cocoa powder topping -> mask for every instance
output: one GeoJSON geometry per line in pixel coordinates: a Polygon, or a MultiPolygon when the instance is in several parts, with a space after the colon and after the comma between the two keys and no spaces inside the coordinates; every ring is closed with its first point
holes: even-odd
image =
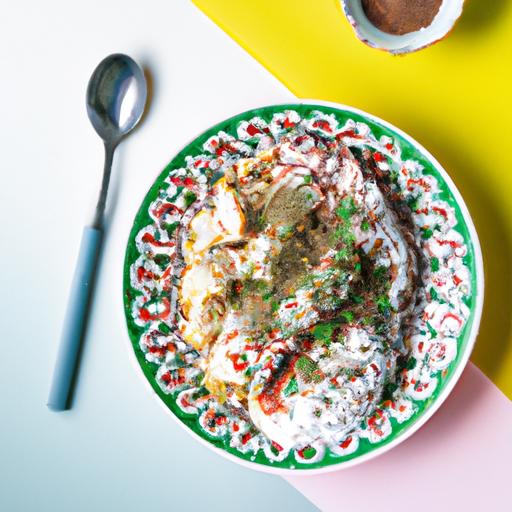
{"type": "Polygon", "coordinates": [[[362,0],[363,9],[370,22],[383,32],[395,35],[401,35],[416,31],[430,25],[440,8],[443,0],[362,0]]]}

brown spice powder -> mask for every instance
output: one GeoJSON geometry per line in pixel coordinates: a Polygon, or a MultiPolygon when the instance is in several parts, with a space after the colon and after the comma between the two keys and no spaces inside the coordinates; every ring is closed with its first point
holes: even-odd
{"type": "Polygon", "coordinates": [[[395,35],[401,35],[409,33],[430,25],[440,8],[443,0],[362,0],[362,6],[365,13],[371,23],[384,32],[395,35]]]}

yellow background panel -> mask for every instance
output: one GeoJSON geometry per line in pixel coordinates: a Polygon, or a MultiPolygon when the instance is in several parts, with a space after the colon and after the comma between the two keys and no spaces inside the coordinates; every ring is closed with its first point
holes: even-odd
{"type": "MultiPolygon", "coordinates": [[[[480,333],[472,360],[512,399],[512,338],[511,334],[512,246],[512,149],[510,128],[512,124],[512,0],[467,0],[463,16],[449,37],[437,45],[414,54],[397,57],[367,47],[356,38],[337,0],[194,0],[201,9],[299,97],[336,101],[360,108],[388,120],[408,133],[429,149],[440,161],[452,177],[465,199],[475,222],[483,249],[486,283],[486,297],[480,333]]],[[[219,73],[237,73],[220,59],[219,73]]]]}

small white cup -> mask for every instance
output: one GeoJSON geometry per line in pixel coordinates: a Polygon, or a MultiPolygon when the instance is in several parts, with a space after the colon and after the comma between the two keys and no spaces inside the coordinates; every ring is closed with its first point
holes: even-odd
{"type": "Polygon", "coordinates": [[[387,51],[393,54],[403,54],[413,52],[429,46],[444,38],[450,32],[463,10],[464,0],[444,0],[438,12],[430,25],[419,30],[402,35],[394,35],[381,31],[369,21],[363,9],[361,0],[341,0],[343,9],[357,36],[360,40],[371,47],[387,51]]]}

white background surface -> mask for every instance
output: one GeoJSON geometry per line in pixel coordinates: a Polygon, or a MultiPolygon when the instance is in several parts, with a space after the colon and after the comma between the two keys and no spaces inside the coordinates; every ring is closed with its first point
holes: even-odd
{"type": "Polygon", "coordinates": [[[0,510],[81,511],[130,510],[310,510],[314,507],[280,478],[247,470],[223,459],[196,442],[167,415],[142,380],[140,370],[133,365],[122,310],[122,267],[125,247],[132,220],[146,192],[163,167],[183,145],[213,123],[251,107],[291,99],[291,94],[186,0],[145,1],[91,0],[86,2],[1,0],[0,7],[0,113],[1,305],[2,330],[0,364],[0,510]],[[100,184],[103,161],[102,145],[86,118],[85,91],[90,74],[102,58],[113,52],[125,52],[150,69],[152,97],[145,121],[117,150],[111,187],[107,230],[73,410],[65,413],[50,413],[45,405],[63,317],[83,224],[89,220],[100,184]]]}

